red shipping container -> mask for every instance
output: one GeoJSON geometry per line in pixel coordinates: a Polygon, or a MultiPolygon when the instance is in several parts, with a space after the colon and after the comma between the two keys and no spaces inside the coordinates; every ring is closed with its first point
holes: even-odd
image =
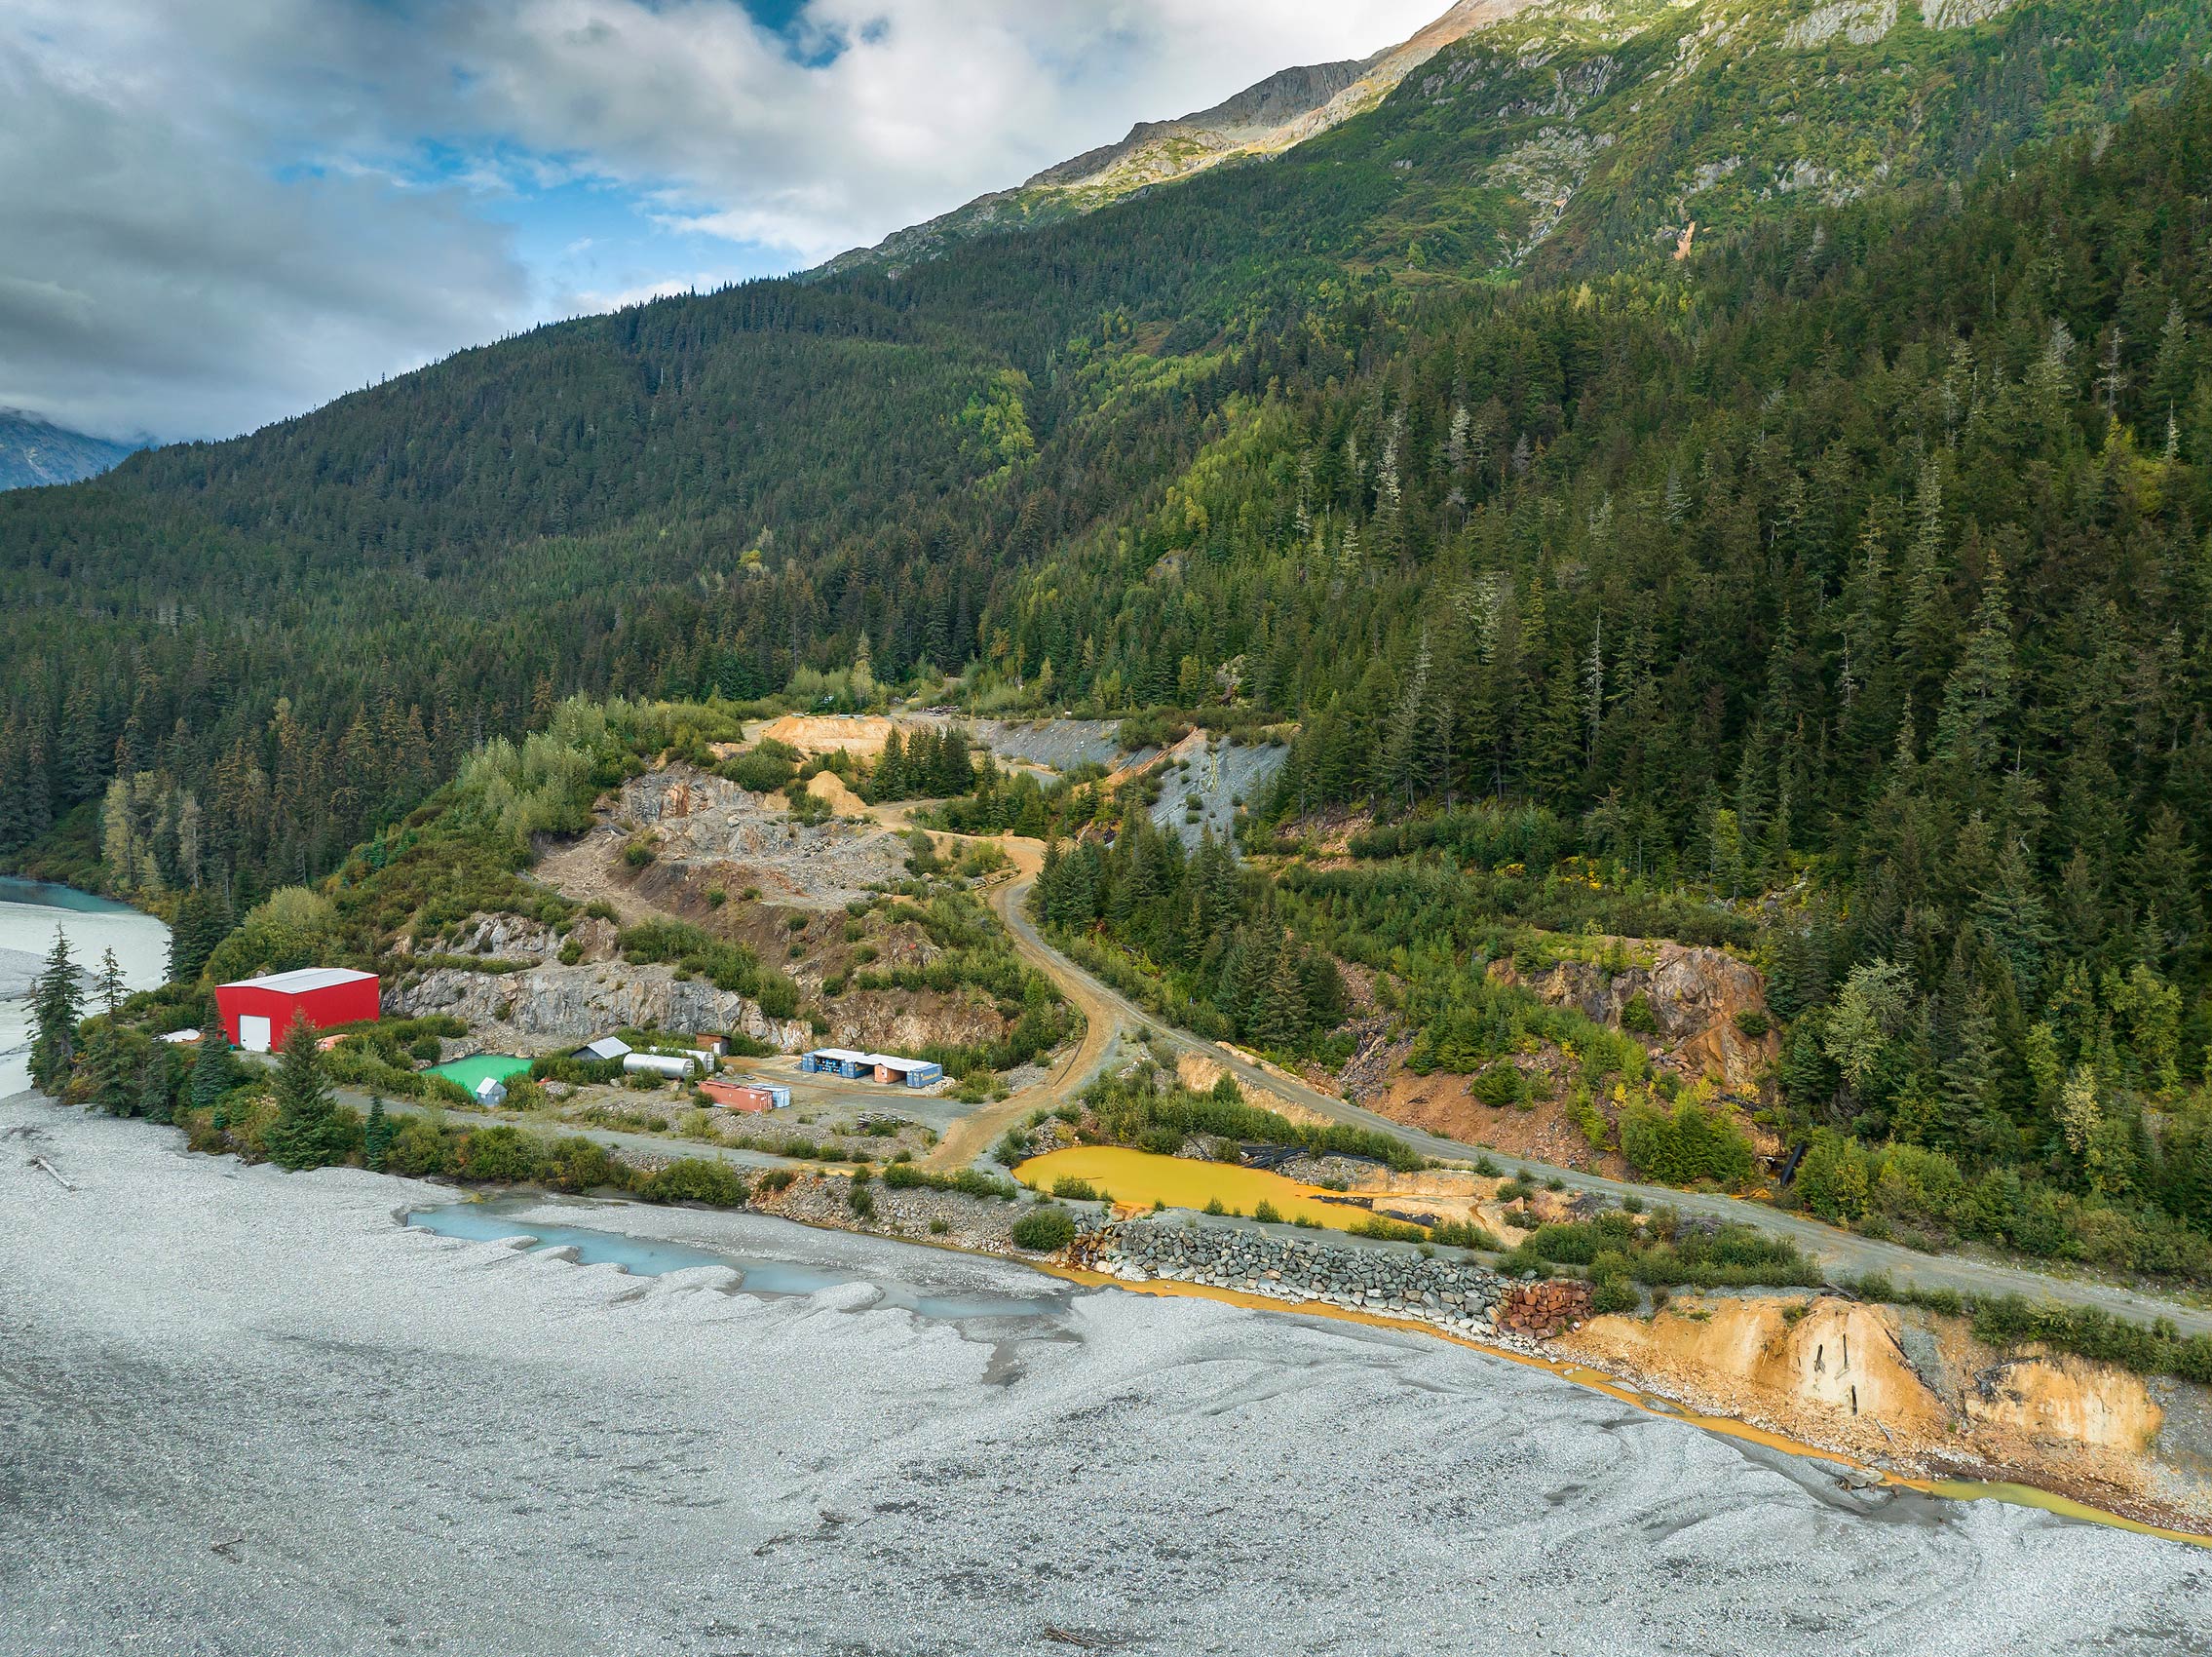
{"type": "Polygon", "coordinates": [[[767,1112],[779,1102],[768,1088],[710,1078],[699,1083],[701,1091],[711,1100],[728,1108],[747,1112],[767,1112]]]}

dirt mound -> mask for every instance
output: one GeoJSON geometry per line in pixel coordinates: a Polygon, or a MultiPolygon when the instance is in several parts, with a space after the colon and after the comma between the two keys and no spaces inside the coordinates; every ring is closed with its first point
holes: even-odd
{"type": "Polygon", "coordinates": [[[1561,1098],[1539,1099],[1531,1108],[1488,1105],[1471,1096],[1471,1077],[1442,1072],[1422,1076],[1400,1069],[1382,1092],[1365,1100],[1368,1107],[1391,1120],[1458,1140],[1484,1145],[1503,1154],[1526,1157],[1555,1166],[1625,1177],[1629,1170],[1619,1153],[1594,1149],[1561,1098]]]}
{"type": "MultiPolygon", "coordinates": [[[[2198,1513],[2212,1512],[2212,1483],[2158,1442],[2168,1415],[2149,1382],[2123,1369],[2029,1346],[2002,1354],[1974,1339],[1965,1322],[1917,1309],[1877,1306],[1809,1293],[1680,1296],[1652,1319],[1604,1315],[1560,1337],[1552,1349],[1617,1371],[1707,1413],[1730,1416],[1919,1475],[2021,1478],[2111,1507],[2150,1501],[2198,1513]]],[[[2160,1381],[2174,1408],[2191,1407],[2205,1390],[2160,1381]]]]}
{"type": "Polygon", "coordinates": [[[2164,1414],[2140,1377],[2070,1355],[2031,1355],[1991,1364],[1976,1374],[1964,1398],[1965,1413],[1974,1420],[2029,1434],[2054,1436],[2077,1444],[2140,1451],[2158,1435],[2164,1414]]]}
{"type": "Polygon", "coordinates": [[[909,733],[930,721],[908,721],[881,715],[812,715],[788,714],[777,717],[747,734],[753,744],[767,739],[782,743],[808,756],[840,751],[870,759],[881,751],[894,728],[909,733]]]}
{"type": "Polygon", "coordinates": [[[808,793],[825,801],[840,815],[865,818],[868,814],[867,804],[834,772],[823,770],[808,781],[808,793]]]}
{"type": "MultiPolygon", "coordinates": [[[[1256,1108],[1274,1112],[1292,1122],[1312,1126],[1324,1126],[1331,1120],[1313,1108],[1298,1102],[1281,1094],[1255,1086],[1239,1078],[1239,1086],[1247,1102],[1256,1108]]],[[[1200,1053],[1185,1050],[1177,1056],[1177,1075],[1182,1085],[1194,1092],[1207,1093],[1227,1071],[1224,1066],[1200,1053]]]]}

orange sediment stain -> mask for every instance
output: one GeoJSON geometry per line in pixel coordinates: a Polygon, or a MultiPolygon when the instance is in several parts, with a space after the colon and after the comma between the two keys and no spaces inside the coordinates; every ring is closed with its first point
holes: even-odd
{"type": "Polygon", "coordinates": [[[1083,1145],[1054,1150],[1024,1161],[1013,1170],[1016,1177],[1049,1194],[1057,1179],[1083,1179],[1101,1191],[1111,1192],[1120,1207],[1150,1208],[1156,1199],[1172,1208],[1200,1210],[1211,1199],[1247,1214],[1263,1201],[1271,1204],[1284,1221],[1305,1217],[1323,1227],[1344,1231],[1374,1216],[1366,1207],[1320,1200],[1337,1194],[1265,1171],[1229,1164],[1160,1155],[1124,1146],[1083,1145]]]}
{"type": "Polygon", "coordinates": [[[1424,1335],[1545,1372],[1608,1397],[1653,1416],[1812,1461],[1851,1468],[1889,1485],[1955,1501],[1995,1500],[2201,1548],[2212,1548],[2212,1536],[2157,1526],[2026,1484],[1915,1478],[1874,1467],[1853,1457],[1730,1417],[1701,1414],[1656,1394],[1645,1393],[1584,1364],[1553,1360],[1479,1341],[1427,1323],[1393,1318],[1316,1301],[1295,1302],[1245,1291],[1176,1281],[1132,1282],[1089,1269],[1039,1263],[1034,1268],[1073,1284],[1164,1297],[1202,1298],[1257,1311],[1310,1316],[1424,1335]]]}

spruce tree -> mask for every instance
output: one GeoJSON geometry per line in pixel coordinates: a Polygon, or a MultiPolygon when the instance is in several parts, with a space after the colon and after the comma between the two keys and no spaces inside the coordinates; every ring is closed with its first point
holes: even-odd
{"type": "Polygon", "coordinates": [[[269,1158],[284,1168],[298,1171],[342,1162],[355,1146],[357,1127],[351,1115],[336,1103],[330,1093],[314,1028],[302,1018],[296,1018],[286,1035],[276,1084],[278,1116],[263,1138],[269,1158]]]}
{"type": "Polygon", "coordinates": [[[172,1093],[168,1059],[170,1051],[166,1044],[155,1042],[149,1049],[140,1066],[136,1114],[151,1122],[164,1123],[170,1120],[172,1093]]]}
{"type": "Polygon", "coordinates": [[[67,1082],[76,1056],[77,1026],[82,1015],[82,987],[65,933],[58,928],[42,972],[34,984],[34,1035],[30,1058],[30,1074],[35,1085],[48,1094],[57,1094],[67,1082]]]}
{"type": "Polygon", "coordinates": [[[910,792],[906,748],[903,735],[895,725],[887,739],[876,765],[872,781],[871,795],[874,800],[883,801],[904,798],[910,792]]]}
{"type": "Polygon", "coordinates": [[[130,1063],[120,1033],[112,1021],[94,1022],[86,1038],[82,1069],[87,1085],[87,1101],[115,1116],[133,1115],[139,1099],[136,1074],[130,1063]]]}
{"type": "Polygon", "coordinates": [[[374,1172],[383,1172],[395,1129],[381,1095],[372,1095],[363,1132],[363,1166],[374,1172]]]}
{"type": "Polygon", "coordinates": [[[104,1012],[113,1018],[128,994],[122,970],[113,949],[109,947],[103,951],[98,983],[98,990],[104,1012]]]}
{"type": "Polygon", "coordinates": [[[228,1125],[221,1118],[220,1103],[233,1082],[231,1048],[219,1020],[213,1020],[207,1024],[191,1077],[189,1098],[191,1109],[215,1112],[213,1126],[219,1130],[228,1125]]]}
{"type": "Polygon", "coordinates": [[[217,895],[203,887],[195,887],[184,894],[172,928],[167,977],[170,983],[187,984],[197,982],[213,950],[231,929],[228,909],[217,895]]]}

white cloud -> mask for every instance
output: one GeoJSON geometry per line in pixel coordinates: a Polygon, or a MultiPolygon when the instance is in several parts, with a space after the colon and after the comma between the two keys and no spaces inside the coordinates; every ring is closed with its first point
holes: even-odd
{"type": "Polygon", "coordinates": [[[1211,103],[1290,63],[1362,56],[1408,34],[1442,8],[1437,0],[1389,0],[1359,9],[1307,0],[1156,0],[1035,7],[1016,0],[816,0],[805,14],[817,35],[848,43],[827,66],[806,69],[727,0],[509,0],[474,9],[450,47],[474,74],[469,114],[533,148],[581,150],[606,173],[661,192],[685,227],[784,250],[800,264],[885,234],[1124,134],[1134,121],[1177,115],[1211,103]]]}
{"type": "Polygon", "coordinates": [[[819,260],[1122,135],[1132,122],[1200,108],[1286,64],[1365,55],[1423,24],[1444,0],[813,0],[788,35],[763,29],[731,0],[9,0],[12,31],[0,48],[0,406],[16,403],[93,431],[168,436],[233,432],[546,315],[819,260]],[[528,232],[549,192],[590,185],[636,208],[637,243],[617,264],[598,228],[552,223],[541,254],[528,232]],[[700,237],[730,243],[727,259],[701,250],[700,237]]]}

